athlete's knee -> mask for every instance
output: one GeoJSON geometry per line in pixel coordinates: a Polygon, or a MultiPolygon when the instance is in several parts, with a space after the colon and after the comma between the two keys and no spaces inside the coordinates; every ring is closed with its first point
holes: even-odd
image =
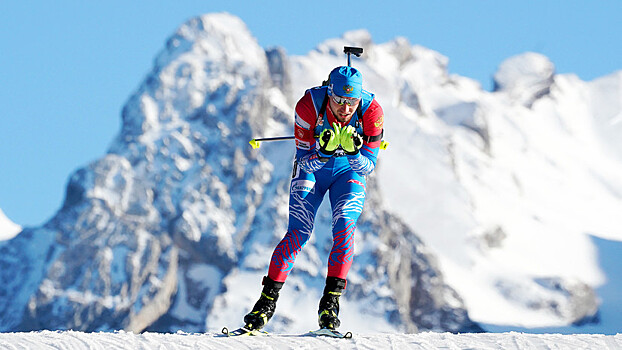
{"type": "Polygon", "coordinates": [[[310,233],[307,233],[302,230],[294,229],[287,231],[280,244],[281,245],[286,245],[289,251],[300,251],[308,241],[310,237],[310,233]]]}

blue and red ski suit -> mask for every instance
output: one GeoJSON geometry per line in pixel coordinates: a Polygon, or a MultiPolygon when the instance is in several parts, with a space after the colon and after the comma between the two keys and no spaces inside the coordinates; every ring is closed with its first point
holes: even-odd
{"type": "Polygon", "coordinates": [[[315,216],[324,196],[328,190],[332,211],[332,223],[333,245],[329,256],[327,276],[345,279],[352,263],[354,252],[354,235],[356,224],[364,205],[366,185],[365,176],[374,170],[379,150],[383,129],[383,110],[372,94],[363,90],[359,115],[356,111],[348,123],[339,123],[329,107],[320,115],[324,101],[331,97],[326,94],[326,87],[318,87],[307,90],[295,107],[295,124],[296,156],[292,181],[290,186],[289,209],[289,220],[287,233],[274,250],[269,266],[268,277],[277,282],[284,282],[293,267],[296,256],[309,239],[313,229],[315,216]],[[321,160],[317,152],[319,145],[315,138],[326,128],[330,128],[335,122],[341,126],[350,125],[356,127],[359,134],[365,135],[362,149],[355,155],[346,155],[340,148],[326,163],[321,160]]]}

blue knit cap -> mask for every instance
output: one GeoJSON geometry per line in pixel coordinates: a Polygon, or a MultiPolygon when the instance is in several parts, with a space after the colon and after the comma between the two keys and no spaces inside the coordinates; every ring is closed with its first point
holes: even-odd
{"type": "Polygon", "coordinates": [[[341,66],[332,70],[329,76],[330,82],[328,90],[329,95],[335,95],[343,97],[357,98],[361,98],[362,94],[362,74],[355,68],[348,66],[341,66]]]}

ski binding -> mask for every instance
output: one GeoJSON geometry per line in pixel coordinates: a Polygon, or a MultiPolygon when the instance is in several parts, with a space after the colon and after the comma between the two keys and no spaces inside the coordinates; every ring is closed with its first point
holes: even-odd
{"type": "Polygon", "coordinates": [[[261,330],[253,330],[243,327],[231,331],[226,327],[225,326],[222,330],[222,334],[223,334],[228,337],[241,336],[264,336],[269,334],[268,332],[261,330]]]}

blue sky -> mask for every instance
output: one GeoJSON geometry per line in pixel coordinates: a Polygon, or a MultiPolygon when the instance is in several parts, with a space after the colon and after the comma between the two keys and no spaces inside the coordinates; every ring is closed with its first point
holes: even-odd
{"type": "Polygon", "coordinates": [[[622,69],[622,48],[620,44],[622,1],[529,0],[491,1],[309,1],[145,1],[76,1],[2,1],[0,9],[0,207],[10,219],[23,226],[37,226],[48,220],[61,207],[68,178],[75,170],[104,155],[110,143],[119,130],[121,108],[149,71],[154,57],[177,27],[189,18],[205,13],[225,11],[241,17],[262,47],[281,46],[291,55],[303,55],[326,39],[339,37],[347,30],[368,29],[375,43],[382,43],[399,36],[448,56],[450,72],[479,80],[484,88],[490,89],[492,76],[503,59],[528,51],[540,52],[550,58],[559,73],[574,73],[584,80],[590,80],[622,69]]]}

